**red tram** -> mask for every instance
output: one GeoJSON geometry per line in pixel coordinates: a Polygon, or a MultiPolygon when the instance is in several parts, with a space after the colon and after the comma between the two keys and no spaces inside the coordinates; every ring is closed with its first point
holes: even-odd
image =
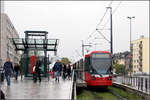
{"type": "MultiPolygon", "coordinates": [[[[90,53],[85,55],[84,63],[81,67],[80,65],[81,68],[83,65],[84,72],[83,76],[85,81],[86,82],[88,86],[111,86],[112,84],[112,77],[113,79],[112,72],[112,56],[110,52],[106,51],[94,51],[90,53]]],[[[79,69],[81,69],[80,67],[79,69]]]]}

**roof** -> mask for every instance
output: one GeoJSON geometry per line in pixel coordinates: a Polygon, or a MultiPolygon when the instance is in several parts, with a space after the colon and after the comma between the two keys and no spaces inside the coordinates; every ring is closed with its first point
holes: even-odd
{"type": "Polygon", "coordinates": [[[97,53],[111,53],[108,51],[93,51],[90,53],[85,55],[85,57],[88,57],[92,55],[90,54],[97,53]]]}
{"type": "Polygon", "coordinates": [[[57,47],[59,40],[57,39],[36,39],[30,38],[26,39],[22,38],[10,38],[10,40],[14,45],[16,50],[20,50],[24,51],[29,48],[30,49],[45,49],[47,51],[57,51],[57,47]]]}

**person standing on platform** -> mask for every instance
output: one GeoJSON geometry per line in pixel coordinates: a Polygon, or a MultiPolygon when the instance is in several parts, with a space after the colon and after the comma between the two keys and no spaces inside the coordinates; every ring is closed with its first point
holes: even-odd
{"type": "Polygon", "coordinates": [[[67,74],[69,80],[71,77],[71,68],[70,63],[67,67],[67,74]]]}
{"type": "Polygon", "coordinates": [[[4,71],[7,82],[7,85],[10,86],[11,81],[10,80],[12,72],[14,72],[13,66],[11,60],[10,62],[10,58],[7,58],[6,62],[4,64],[4,71]]]}
{"type": "Polygon", "coordinates": [[[39,57],[36,58],[35,67],[34,80],[34,82],[37,82],[37,76],[39,78],[39,82],[41,82],[41,74],[40,76],[41,71],[40,66],[41,68],[41,60],[40,62],[39,57]]]}
{"type": "Polygon", "coordinates": [[[15,77],[16,81],[18,78],[18,73],[20,69],[18,62],[17,64],[16,62],[14,68],[15,73],[15,77]]]}
{"type": "Polygon", "coordinates": [[[66,64],[64,64],[63,69],[63,78],[65,79],[67,75],[66,76],[67,72],[66,64]]]}
{"type": "Polygon", "coordinates": [[[61,73],[62,69],[62,64],[58,59],[54,65],[53,70],[55,73],[55,81],[58,81],[59,83],[59,77],[61,73]]]}

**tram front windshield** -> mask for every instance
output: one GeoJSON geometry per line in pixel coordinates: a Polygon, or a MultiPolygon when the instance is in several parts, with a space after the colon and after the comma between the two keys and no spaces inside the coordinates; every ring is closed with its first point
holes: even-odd
{"type": "Polygon", "coordinates": [[[93,71],[93,73],[98,74],[109,74],[110,72],[111,62],[112,62],[110,54],[104,53],[95,53],[97,54],[92,54],[91,58],[91,62],[93,71]]]}

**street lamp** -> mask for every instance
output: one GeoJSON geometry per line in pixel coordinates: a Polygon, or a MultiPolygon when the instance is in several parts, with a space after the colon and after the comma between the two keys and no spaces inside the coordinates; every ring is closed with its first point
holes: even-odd
{"type": "Polygon", "coordinates": [[[131,49],[131,43],[132,35],[131,35],[132,33],[131,29],[132,31],[132,26],[131,28],[132,24],[132,19],[136,17],[132,16],[132,17],[127,16],[127,17],[130,21],[130,68],[129,66],[130,70],[130,77],[131,75],[131,66],[132,68],[131,61],[131,55],[132,57],[131,49]]]}

